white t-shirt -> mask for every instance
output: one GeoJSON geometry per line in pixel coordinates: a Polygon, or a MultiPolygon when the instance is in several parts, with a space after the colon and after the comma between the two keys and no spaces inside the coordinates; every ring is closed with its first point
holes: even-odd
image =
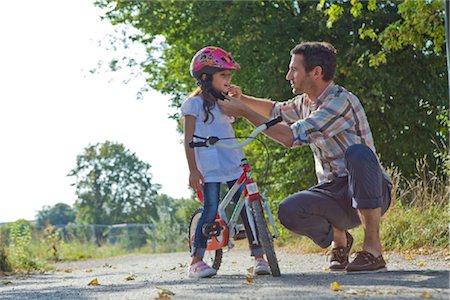
{"type": "MultiPolygon", "coordinates": [[[[217,147],[197,147],[194,148],[197,167],[204,178],[205,182],[224,182],[237,179],[242,172],[240,165],[241,160],[243,157],[243,151],[241,148],[233,149],[228,149],[217,147]]],[[[181,115],[190,115],[196,118],[194,135],[204,137],[215,136],[221,138],[235,137],[234,131],[232,127],[233,118],[222,113],[217,104],[210,110],[214,117],[213,119],[210,114],[207,123],[204,122],[205,117],[205,113],[202,106],[203,100],[201,96],[187,98],[181,107],[181,115]]],[[[221,141],[221,142],[232,144],[238,143],[235,139],[221,141]]]]}

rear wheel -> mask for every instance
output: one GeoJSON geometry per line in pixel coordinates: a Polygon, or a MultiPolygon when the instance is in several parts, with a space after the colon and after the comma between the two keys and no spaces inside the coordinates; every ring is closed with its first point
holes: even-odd
{"type": "Polygon", "coordinates": [[[269,233],[266,220],[264,214],[261,203],[261,199],[254,201],[252,203],[253,212],[254,214],[260,241],[265,253],[273,276],[277,277],[281,275],[276,254],[274,249],[272,236],[269,233]]]}
{"type": "MultiPolygon", "coordinates": [[[[222,249],[219,249],[215,250],[206,250],[204,258],[205,262],[212,266],[213,269],[219,270],[222,260],[223,251],[222,249]]],[[[190,251],[192,249],[193,237],[194,236],[197,225],[198,222],[201,216],[203,209],[201,208],[197,208],[192,214],[190,218],[189,229],[189,247],[190,251]]]]}

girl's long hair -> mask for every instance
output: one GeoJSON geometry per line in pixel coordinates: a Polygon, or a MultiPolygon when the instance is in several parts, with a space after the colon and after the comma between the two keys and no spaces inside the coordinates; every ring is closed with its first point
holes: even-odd
{"type": "Polygon", "coordinates": [[[199,84],[199,87],[191,93],[190,97],[197,96],[201,95],[203,99],[203,103],[202,106],[205,113],[205,119],[203,120],[205,123],[209,120],[209,116],[211,116],[212,120],[214,120],[214,116],[211,111],[215,106],[217,101],[217,98],[211,94],[211,89],[213,89],[212,84],[212,75],[207,74],[205,80],[200,80],[198,84],[199,84]]]}

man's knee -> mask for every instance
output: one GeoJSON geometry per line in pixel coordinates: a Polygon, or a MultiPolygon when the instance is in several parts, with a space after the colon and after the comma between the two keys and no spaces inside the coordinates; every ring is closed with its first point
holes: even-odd
{"type": "Polygon", "coordinates": [[[286,224],[290,223],[291,218],[290,215],[292,213],[286,200],[283,200],[279,205],[277,214],[279,219],[280,223],[286,227],[286,224]]]}
{"type": "Polygon", "coordinates": [[[373,158],[374,154],[372,150],[366,145],[362,144],[354,144],[347,148],[345,152],[345,158],[348,164],[349,163],[355,163],[367,161],[373,158]]]}

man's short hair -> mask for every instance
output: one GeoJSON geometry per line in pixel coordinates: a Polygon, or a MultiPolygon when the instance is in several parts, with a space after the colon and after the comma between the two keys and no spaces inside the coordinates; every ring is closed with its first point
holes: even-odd
{"type": "Polygon", "coordinates": [[[294,47],[291,51],[291,55],[300,54],[304,56],[304,66],[306,72],[310,72],[314,67],[319,66],[323,69],[323,80],[326,81],[332,80],[334,77],[336,66],[336,50],[330,43],[324,42],[302,42],[294,47]]]}

